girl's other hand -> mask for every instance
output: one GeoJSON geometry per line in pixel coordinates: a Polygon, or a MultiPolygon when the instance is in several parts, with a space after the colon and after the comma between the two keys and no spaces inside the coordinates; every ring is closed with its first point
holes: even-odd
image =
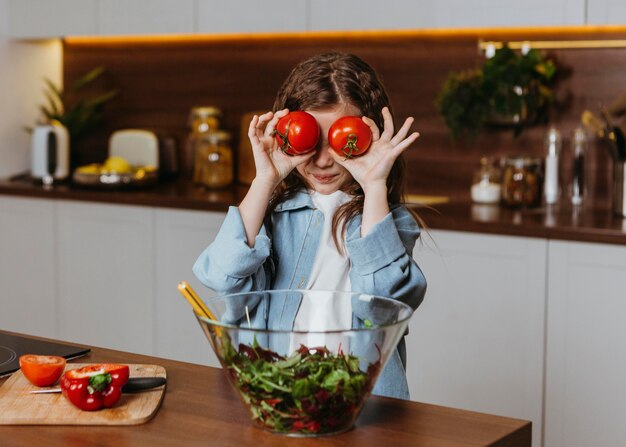
{"type": "Polygon", "coordinates": [[[273,135],[275,127],[279,119],[289,113],[289,109],[284,109],[275,113],[268,112],[260,116],[254,116],[249,127],[248,136],[251,143],[256,170],[255,182],[260,182],[269,186],[272,190],[299,164],[305,162],[315,154],[315,150],[305,155],[293,156],[283,153],[273,135]]]}
{"type": "Polygon", "coordinates": [[[393,118],[388,108],[384,107],[382,111],[384,126],[382,134],[373,120],[367,117],[362,118],[372,132],[372,145],[364,155],[350,159],[346,159],[333,151],[330,151],[335,161],[345,167],[366,192],[372,186],[386,186],[387,178],[395,161],[419,136],[418,132],[409,133],[414,120],[412,117],[407,118],[398,132],[394,134],[393,118]]]}

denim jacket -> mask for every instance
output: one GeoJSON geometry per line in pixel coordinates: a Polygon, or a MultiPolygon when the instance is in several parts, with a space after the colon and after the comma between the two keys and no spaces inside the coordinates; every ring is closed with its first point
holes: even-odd
{"type": "MultiPolygon", "coordinates": [[[[303,190],[276,207],[269,221],[262,226],[253,247],[248,246],[244,227],[238,208],[231,207],[215,239],[200,255],[193,267],[194,274],[204,285],[221,294],[277,289],[300,289],[305,287],[315,258],[323,225],[323,213],[316,209],[309,194],[303,190]]],[[[365,237],[361,237],[361,215],[356,216],[348,223],[345,242],[350,261],[349,275],[352,291],[397,299],[416,309],[424,298],[426,283],[424,276],[410,254],[421,232],[414,219],[403,206],[394,207],[384,219],[375,225],[365,237]]],[[[389,359],[373,390],[374,394],[405,399],[409,398],[405,369],[405,344],[403,338],[389,359]]],[[[292,329],[300,302],[291,300],[262,312],[256,312],[252,318],[269,320],[254,322],[265,327],[284,330],[292,329]]]]}

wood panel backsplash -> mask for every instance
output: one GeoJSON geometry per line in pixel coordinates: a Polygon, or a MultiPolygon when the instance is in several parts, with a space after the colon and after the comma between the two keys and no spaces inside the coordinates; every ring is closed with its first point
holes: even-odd
{"type": "MultiPolygon", "coordinates": [[[[484,133],[473,143],[452,144],[449,132],[434,105],[435,99],[449,72],[480,65],[484,59],[477,46],[479,39],[493,40],[602,39],[626,37],[626,28],[565,28],[561,29],[533,29],[363,33],[345,33],[243,36],[208,36],[204,38],[120,39],[67,39],[64,43],[64,84],[68,85],[92,68],[103,65],[108,73],[95,89],[119,88],[120,94],[107,108],[104,123],[96,133],[74,151],[74,164],[102,161],[106,155],[107,138],[113,130],[125,128],[153,128],[174,136],[183,152],[189,109],[198,105],[220,106],[224,113],[222,127],[233,133],[233,148],[237,147],[242,114],[253,110],[270,110],[277,90],[295,63],[314,54],[332,50],[355,53],[371,64],[380,74],[388,90],[398,123],[411,114],[422,137],[407,154],[410,187],[414,192],[433,193],[467,191],[474,171],[483,155],[500,157],[522,153],[543,157],[546,126],[536,126],[514,139],[510,130],[493,130],[484,133]]],[[[608,104],[626,88],[626,49],[608,49],[548,50],[559,66],[570,71],[571,75],[557,86],[558,96],[572,95],[569,108],[551,115],[551,124],[556,125],[564,137],[563,171],[568,172],[569,142],[572,130],[579,124],[581,112],[586,108],[597,112],[600,104],[608,104]]],[[[597,167],[597,193],[607,195],[609,158],[596,147],[590,158],[597,167]]]]}

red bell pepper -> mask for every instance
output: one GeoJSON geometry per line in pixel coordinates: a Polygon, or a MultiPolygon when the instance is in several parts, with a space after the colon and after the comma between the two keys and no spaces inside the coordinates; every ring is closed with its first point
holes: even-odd
{"type": "Polygon", "coordinates": [[[82,410],[89,411],[93,411],[114,406],[120,399],[122,392],[122,388],[129,379],[129,368],[127,365],[113,364],[94,364],[78,369],[67,371],[61,379],[60,385],[63,395],[76,406],[82,410]]]}

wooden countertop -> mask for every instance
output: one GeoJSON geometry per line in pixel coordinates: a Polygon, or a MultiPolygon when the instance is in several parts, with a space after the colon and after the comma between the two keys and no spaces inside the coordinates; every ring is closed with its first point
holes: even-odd
{"type": "MultiPolygon", "coordinates": [[[[612,215],[609,203],[599,203],[576,210],[567,204],[549,208],[544,207],[530,210],[515,210],[496,205],[484,205],[472,204],[468,195],[451,196],[449,201],[428,206],[414,205],[430,228],[436,229],[519,236],[586,242],[593,242],[626,245],[626,219],[612,215]]],[[[67,184],[60,184],[47,188],[33,183],[24,176],[13,180],[0,180],[0,195],[57,199],[183,209],[225,212],[229,205],[238,204],[247,192],[247,186],[237,185],[221,190],[209,191],[182,180],[165,182],[150,188],[134,191],[111,191],[80,189],[67,184]]]]}
{"type": "Polygon", "coordinates": [[[45,445],[49,447],[75,445],[120,446],[242,446],[252,445],[256,447],[269,446],[378,446],[390,443],[397,447],[424,445],[435,447],[503,446],[514,447],[531,445],[531,423],[526,421],[401,400],[373,396],[368,401],[353,430],[337,435],[319,438],[291,438],[265,432],[253,426],[244,408],[220,369],[100,348],[93,348],[89,356],[75,360],[80,363],[97,362],[111,362],[157,364],[166,368],[168,380],[165,397],[161,407],[154,418],[143,425],[97,427],[83,426],[0,426],[0,439],[4,447],[45,445]]]}

